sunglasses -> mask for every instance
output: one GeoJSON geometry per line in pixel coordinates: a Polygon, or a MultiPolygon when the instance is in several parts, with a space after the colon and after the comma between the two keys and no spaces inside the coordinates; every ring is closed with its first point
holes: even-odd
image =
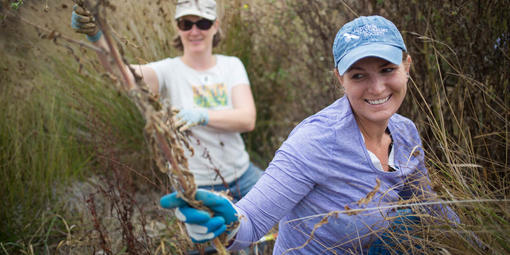
{"type": "Polygon", "coordinates": [[[179,29],[183,31],[187,31],[192,29],[193,25],[195,25],[201,30],[206,30],[210,29],[213,24],[213,21],[206,19],[201,19],[195,22],[193,22],[189,20],[183,19],[179,19],[177,24],[179,29]]]}

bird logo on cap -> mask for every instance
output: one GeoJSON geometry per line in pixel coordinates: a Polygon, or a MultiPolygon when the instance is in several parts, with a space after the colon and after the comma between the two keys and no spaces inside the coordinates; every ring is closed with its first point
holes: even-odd
{"type": "Polygon", "coordinates": [[[344,33],[343,36],[344,37],[346,42],[348,42],[352,39],[357,39],[361,38],[357,35],[346,33],[344,33]]]}

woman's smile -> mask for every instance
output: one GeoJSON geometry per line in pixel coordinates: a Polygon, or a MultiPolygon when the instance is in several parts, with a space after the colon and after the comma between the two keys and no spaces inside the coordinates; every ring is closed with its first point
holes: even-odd
{"type": "Polygon", "coordinates": [[[192,43],[196,44],[200,43],[205,39],[201,38],[191,38],[188,40],[192,43]]]}
{"type": "Polygon", "coordinates": [[[371,105],[380,105],[386,102],[390,99],[391,95],[388,96],[384,98],[376,99],[365,99],[365,101],[371,105]]]}

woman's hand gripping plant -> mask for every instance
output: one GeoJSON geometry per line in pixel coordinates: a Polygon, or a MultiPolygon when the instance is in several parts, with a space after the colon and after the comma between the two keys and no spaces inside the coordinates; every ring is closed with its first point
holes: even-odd
{"type": "Polygon", "coordinates": [[[219,236],[225,232],[227,235],[225,242],[227,242],[235,236],[239,228],[239,224],[238,213],[233,204],[225,197],[218,193],[212,192],[202,189],[197,189],[195,199],[200,202],[211,211],[212,215],[206,211],[193,208],[175,192],[164,196],[160,200],[160,204],[163,208],[170,209],[176,209],[176,215],[177,219],[185,223],[187,231],[193,242],[198,243],[203,243],[211,240],[219,236]]]}

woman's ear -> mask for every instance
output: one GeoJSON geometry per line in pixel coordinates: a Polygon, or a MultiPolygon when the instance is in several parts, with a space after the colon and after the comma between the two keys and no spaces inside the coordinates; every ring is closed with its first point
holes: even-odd
{"type": "Polygon", "coordinates": [[[218,30],[219,30],[220,26],[220,21],[217,19],[216,19],[213,24],[213,27],[218,30]]]}
{"type": "Polygon", "coordinates": [[[412,59],[410,55],[407,55],[407,56],[405,64],[405,70],[408,75],[409,73],[412,61],[412,59]]]}
{"type": "Polygon", "coordinates": [[[337,68],[334,68],[334,72],[335,76],[339,82],[342,87],[343,87],[343,76],[340,75],[337,68]]]}

